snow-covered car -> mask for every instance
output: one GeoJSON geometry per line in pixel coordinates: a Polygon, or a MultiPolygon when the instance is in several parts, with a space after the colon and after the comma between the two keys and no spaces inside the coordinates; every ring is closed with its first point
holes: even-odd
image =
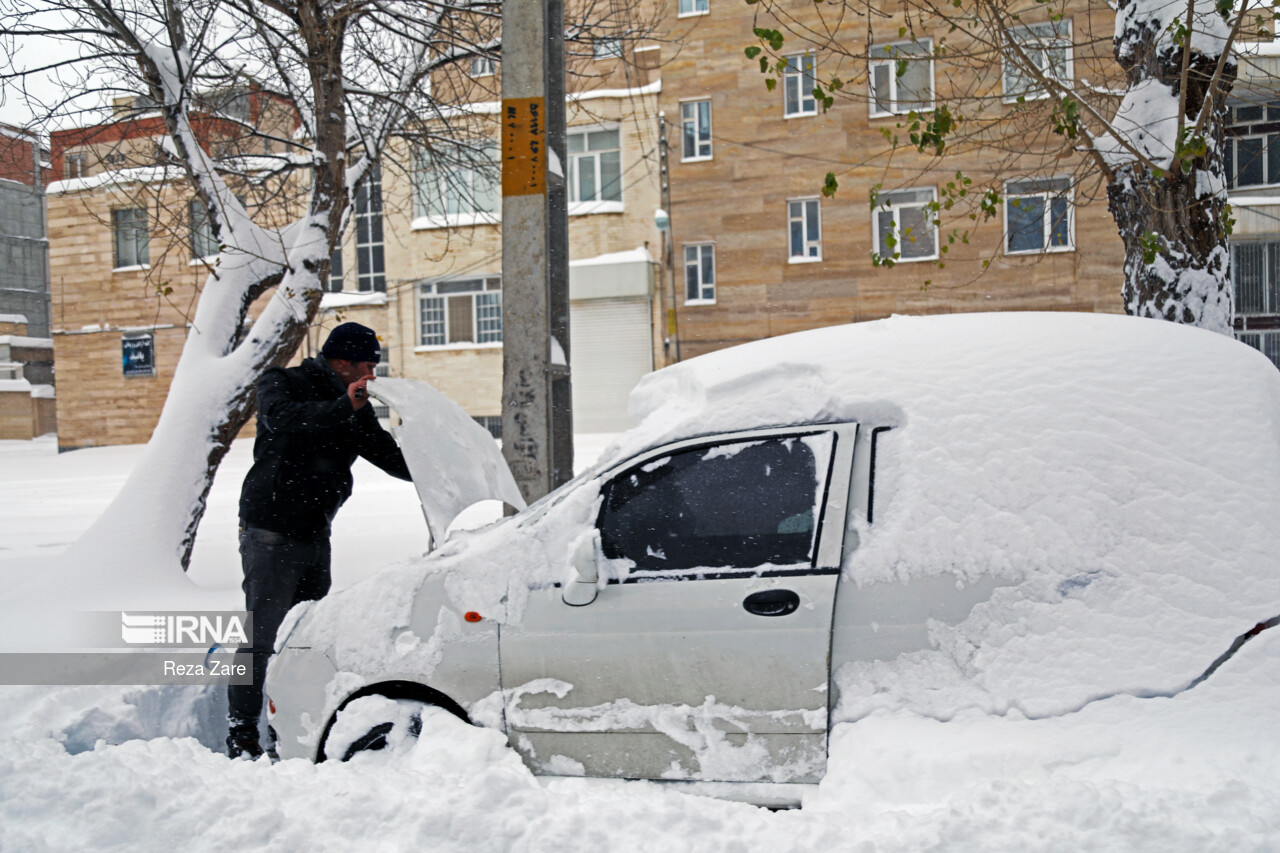
{"type": "Polygon", "coordinates": [[[1188,688],[1248,629],[1280,612],[1280,374],[1261,354],[1224,336],[1163,322],[1116,316],[1012,313],[884,320],[785,336],[717,352],[650,374],[631,396],[639,426],[621,436],[593,467],[517,515],[477,531],[456,532],[431,554],[292,612],[282,629],[265,687],[280,754],[324,761],[411,737],[422,705],[437,705],[475,724],[497,728],[539,774],[734,782],[814,782],[824,775],[828,735],[837,723],[904,708],[943,720],[965,712],[1035,717],[1067,714],[1103,697],[1172,695],[1188,688]]]}

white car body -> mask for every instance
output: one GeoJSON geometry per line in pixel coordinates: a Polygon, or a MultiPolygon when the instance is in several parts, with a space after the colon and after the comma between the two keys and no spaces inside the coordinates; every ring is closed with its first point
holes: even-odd
{"type": "Polygon", "coordinates": [[[1250,622],[1280,604],[1275,577],[1242,591],[1214,566],[1262,563],[1251,531],[1275,508],[1280,469],[1280,374],[1248,348],[1210,333],[1132,318],[1018,314],[902,319],[789,336],[714,354],[651,375],[632,398],[645,417],[598,465],[528,509],[479,532],[455,534],[435,553],[293,612],[282,628],[266,685],[281,756],[325,760],[324,735],[346,703],[371,693],[441,704],[474,723],[502,729],[535,773],[725,782],[814,782],[823,777],[830,726],[891,706],[929,710],[931,694],[952,690],[988,712],[1057,713],[1134,682],[1178,689],[1250,622]],[[1074,631],[1127,631],[1136,610],[1156,625],[1175,611],[1182,623],[1132,637],[1108,664],[1067,654],[1074,631]],[[1239,458],[1176,447],[1176,437],[1205,428],[1218,416],[1257,448],[1239,458]],[[1126,480],[1122,461],[1129,448],[1139,454],[1169,453],[1169,476],[1151,484],[1126,480]],[[1194,521],[1228,494],[1242,496],[1237,518],[1194,521]],[[1243,426],[1228,400],[1243,394],[1267,415],[1243,426]],[[1223,485],[1185,474],[1201,463],[1209,470],[1235,465],[1223,485]],[[1189,554],[1177,531],[1223,551],[1189,554]],[[1178,376],[1168,387],[1147,381],[1156,364],[1178,376]],[[1172,518],[1152,518],[1147,503],[1164,499],[1172,518]],[[1197,603],[1171,597],[1181,584],[1195,585],[1197,603]],[[1126,359],[1142,382],[1126,384],[1126,359]]]}

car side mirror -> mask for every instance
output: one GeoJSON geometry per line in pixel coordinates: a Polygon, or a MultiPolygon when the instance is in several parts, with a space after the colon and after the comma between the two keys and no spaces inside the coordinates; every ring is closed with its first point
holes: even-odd
{"type": "Polygon", "coordinates": [[[598,593],[598,557],[600,538],[599,531],[593,529],[590,533],[581,537],[574,547],[571,562],[574,577],[563,587],[563,601],[570,606],[583,606],[591,604],[596,598],[598,593]]]}

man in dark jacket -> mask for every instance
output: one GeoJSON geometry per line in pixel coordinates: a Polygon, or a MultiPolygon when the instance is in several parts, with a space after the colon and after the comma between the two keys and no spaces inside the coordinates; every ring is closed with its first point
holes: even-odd
{"type": "Polygon", "coordinates": [[[262,686],[278,628],[288,610],[298,602],[322,598],[330,588],[330,527],[333,517],[352,491],[351,466],[359,455],[396,477],[410,480],[409,470],[394,439],[380,426],[369,402],[366,388],[381,354],[375,332],[357,323],[343,323],[332,330],[318,357],[304,360],[298,368],[269,368],[257,383],[258,432],[254,447],[254,462],[243,483],[240,505],[240,548],[247,610],[253,613],[253,684],[229,686],[227,747],[231,757],[260,755],[259,724],[263,699],[262,686]]]}

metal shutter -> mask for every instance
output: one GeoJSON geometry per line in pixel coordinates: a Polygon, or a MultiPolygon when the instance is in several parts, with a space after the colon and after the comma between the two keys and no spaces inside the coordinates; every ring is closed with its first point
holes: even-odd
{"type": "Polygon", "coordinates": [[[571,355],[574,431],[581,433],[621,433],[636,423],[627,414],[627,397],[641,377],[653,369],[650,305],[646,298],[620,298],[577,301],[571,303],[571,355]]]}

